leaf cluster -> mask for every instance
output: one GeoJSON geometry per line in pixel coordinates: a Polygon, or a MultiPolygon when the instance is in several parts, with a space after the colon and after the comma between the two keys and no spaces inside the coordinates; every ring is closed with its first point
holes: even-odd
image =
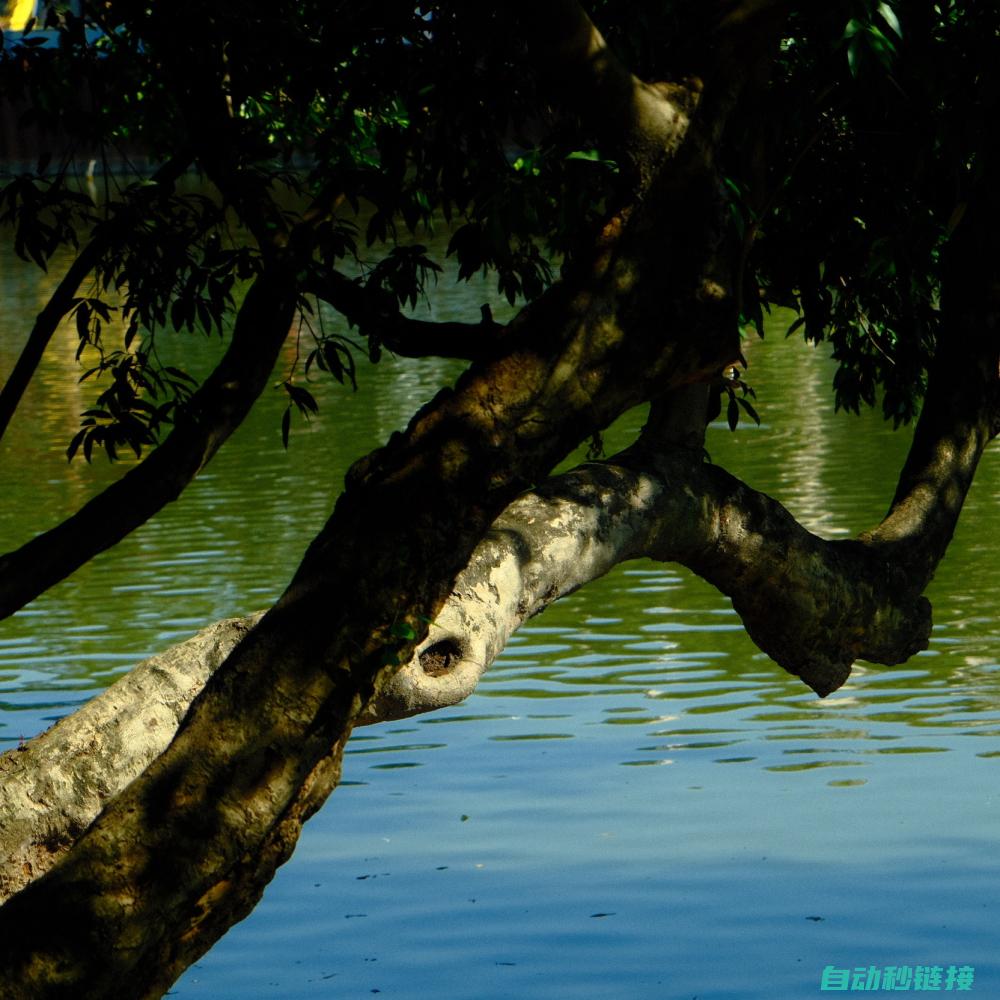
{"type": "Polygon", "coordinates": [[[763,311],[774,305],[789,306],[800,314],[789,330],[829,344],[839,365],[833,385],[836,404],[849,410],[878,405],[895,424],[910,421],[918,411],[941,329],[941,278],[952,234],[990,152],[984,113],[997,110],[1000,11],[974,2],[908,4],[855,0],[818,9],[801,6],[791,20],[765,106],[735,135],[727,158],[737,238],[746,245],[745,318],[760,325],[763,311]]]}
{"type": "Polygon", "coordinates": [[[63,176],[53,179],[25,174],[14,178],[0,188],[0,226],[10,227],[13,239],[13,248],[17,256],[46,270],[50,259],[64,246],[76,247],[78,243],[78,231],[92,221],[93,202],[87,195],[69,186],[63,176]]]}
{"type": "MultiPolygon", "coordinates": [[[[338,0],[222,0],[212,5],[104,0],[83,5],[82,16],[54,7],[44,26],[52,45],[27,35],[0,55],[0,85],[28,102],[28,119],[58,130],[65,143],[34,175],[12,178],[0,191],[0,221],[9,226],[17,253],[45,267],[58,251],[98,239],[104,248],[91,287],[73,305],[75,322],[102,359],[93,372],[132,387],[155,411],[156,338],[170,332],[225,332],[246,283],[263,267],[262,232],[298,231],[301,274],[321,273],[350,258],[375,316],[413,307],[442,279],[444,263],[427,250],[426,232],[445,221],[458,280],[489,274],[510,304],[536,299],[555,278],[554,264],[571,265],[620,199],[622,179],[583,122],[550,105],[543,72],[528,58],[522,27],[504,6],[434,2],[351,4],[338,0]],[[136,148],[165,160],[189,158],[220,186],[208,195],[154,183],[107,183],[99,198],[73,182],[74,157],[113,154],[126,163],[136,148]],[[359,243],[377,263],[359,261],[359,243]],[[350,206],[357,226],[338,214],[350,206]]],[[[764,311],[781,304],[799,312],[795,330],[830,345],[839,366],[833,389],[839,406],[879,405],[897,423],[916,413],[940,328],[941,264],[957,219],[982,168],[996,111],[1000,13],[975,0],[906,4],[891,0],[844,0],[830,5],[794,4],[778,57],[758,105],[736,116],[721,154],[734,242],[743,248],[743,319],[762,328],[764,311]]],[[[589,9],[618,53],[643,78],[677,80],[711,47],[716,4],[595,2],[589,9]]],[[[306,368],[355,384],[352,341],[320,328],[304,356],[306,368]]],[[[140,415],[120,388],[92,427],[140,415]]],[[[130,432],[119,440],[144,446],[169,414],[146,420],[147,437],[130,432]]],[[[287,389],[290,411],[313,412],[306,398],[287,389]]],[[[370,357],[382,352],[377,330],[366,329],[370,357]]],[[[732,396],[738,415],[747,397],[732,396]]]]}
{"type": "Polygon", "coordinates": [[[89,464],[95,447],[103,448],[109,460],[117,460],[120,450],[128,448],[139,458],[144,447],[155,444],[162,425],[173,423],[177,413],[191,397],[196,381],[180,369],[168,366],[161,368],[150,363],[148,355],[141,351],[134,353],[117,351],[101,359],[100,363],[83,374],[81,381],[99,374],[107,374],[111,381],[98,396],[95,405],[82,413],[81,428],[72,439],[66,451],[67,459],[72,460],[79,450],[89,464]]]}

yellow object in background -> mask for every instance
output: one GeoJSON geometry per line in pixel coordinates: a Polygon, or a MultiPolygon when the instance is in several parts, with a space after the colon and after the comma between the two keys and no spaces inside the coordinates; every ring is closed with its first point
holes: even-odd
{"type": "Polygon", "coordinates": [[[4,11],[0,16],[0,27],[10,30],[23,31],[29,19],[35,14],[36,0],[8,0],[7,4],[1,4],[0,9],[4,11]]]}

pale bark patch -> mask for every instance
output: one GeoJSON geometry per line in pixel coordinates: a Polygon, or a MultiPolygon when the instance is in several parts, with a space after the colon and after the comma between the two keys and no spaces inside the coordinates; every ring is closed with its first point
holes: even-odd
{"type": "Polygon", "coordinates": [[[94,699],[22,747],[0,755],[0,900],[4,900],[47,869],[87,828],[106,803],[166,749],[195,696],[259,616],[216,622],[190,639],[142,663],[94,699]]]}

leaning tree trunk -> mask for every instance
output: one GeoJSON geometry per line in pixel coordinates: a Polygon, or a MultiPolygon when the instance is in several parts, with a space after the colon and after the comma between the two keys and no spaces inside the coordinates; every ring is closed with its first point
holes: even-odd
{"type": "MultiPolygon", "coordinates": [[[[426,639],[408,663],[387,678],[356,721],[376,721],[450,704],[466,696],[521,620],[624,559],[646,554],[687,564],[732,595],[752,634],[765,634],[764,648],[780,659],[789,648],[797,652],[790,666],[821,693],[840,681],[854,656],[893,661],[903,659],[925,642],[929,610],[918,594],[929,574],[930,556],[918,577],[909,557],[904,567],[885,554],[880,534],[889,529],[898,537],[898,511],[917,502],[908,495],[898,497],[885,524],[857,543],[823,542],[802,529],[781,506],[702,461],[699,451],[676,441],[670,419],[653,419],[639,445],[608,462],[585,466],[515,500],[496,522],[471,559],[426,639]],[[795,628],[782,627],[775,646],[767,646],[776,620],[795,628]],[[771,606],[759,624],[753,620],[761,606],[771,606]]],[[[119,712],[115,725],[148,723],[159,706],[144,703],[136,693],[148,676],[163,677],[171,693],[159,697],[162,740],[201,678],[187,676],[191,666],[207,674],[245,632],[243,624],[223,624],[173,651],[172,662],[181,668],[181,683],[167,679],[170,662],[155,660],[105,695],[105,716],[123,704],[143,707],[133,722],[119,712]]],[[[939,456],[932,466],[941,482],[968,482],[978,454],[996,426],[995,386],[983,379],[978,420],[950,428],[949,446],[928,447],[928,431],[919,429],[913,450],[939,456]],[[952,457],[947,467],[939,460],[942,448],[952,457]]],[[[306,792],[265,840],[266,850],[234,867],[243,885],[284,856],[298,822],[323,796],[311,790],[336,776],[337,757],[326,755],[306,792]]],[[[36,783],[28,797],[38,799],[38,783],[53,752],[69,746],[62,733],[93,724],[85,710],[22,752],[15,751],[4,760],[36,783]]],[[[68,843],[102,804],[100,795],[49,817],[52,825],[42,830],[53,848],[68,843]]],[[[933,523],[935,536],[944,538],[943,518],[957,518],[959,501],[951,490],[934,505],[921,504],[922,523],[933,523]]],[[[107,772],[128,773],[114,755],[97,764],[83,757],[91,777],[84,779],[111,795],[117,790],[107,772]]],[[[51,771],[43,795],[65,801],[73,779],[60,783],[51,771]]],[[[251,906],[253,893],[229,899],[230,908],[251,906]]],[[[909,545],[895,553],[926,548],[912,532],[909,545]]],[[[937,410],[933,394],[924,413],[931,422],[937,410]]],[[[910,476],[925,491],[932,475],[910,476]]],[[[27,862],[44,865],[46,858],[36,853],[27,862]]],[[[206,916],[218,915],[220,909],[206,907],[206,916]]],[[[114,751],[104,729],[100,739],[114,751]]]]}
{"type": "Polygon", "coordinates": [[[250,911],[275,869],[290,854],[301,825],[337,784],[342,747],[357,717],[398,662],[408,659],[426,620],[436,616],[456,577],[496,515],[528,484],[541,478],[579,439],[607,425],[618,413],[677,384],[717,370],[736,354],[725,291],[705,272],[715,265],[719,208],[704,144],[683,144],[690,120],[684,108],[662,96],[664,143],[684,152],[684,164],[657,167],[642,208],[610,226],[590,263],[522,312],[508,330],[504,355],[471,368],[454,389],[443,392],[389,445],[355,468],[327,526],[312,546],[287,591],[211,677],[167,750],[109,804],[60,863],[0,907],[0,982],[22,984],[23,996],[157,996],[231,925],[250,911]],[[676,241],[666,246],[659,231],[664,218],[683,219],[676,241]],[[670,274],[673,296],[662,301],[662,268],[670,274]]]}
{"type": "MultiPolygon", "coordinates": [[[[342,749],[354,723],[407,696],[392,687],[426,633],[425,621],[438,618],[456,579],[498,515],[580,441],[629,407],[709,377],[737,356],[734,308],[721,240],[720,190],[711,157],[746,61],[760,56],[753,46],[726,44],[717,86],[656,88],[642,84],[616,64],[585,17],[575,16],[556,60],[568,79],[583,78],[585,91],[618,134],[640,196],[610,220],[592,256],[512,322],[496,359],[478,363],[416,416],[406,431],[353,469],[336,509],[280,601],[233,648],[193,702],[170,745],[103,809],[61,861],[0,907],[0,987],[21,997],[156,997],[233,923],[250,911],[279,864],[289,856],[302,824],[337,784],[342,749]]],[[[849,545],[824,543],[803,532],[777,505],[709,466],[671,438],[674,416],[657,414],[639,445],[615,465],[582,472],[581,530],[600,495],[612,506],[610,532],[643,534],[623,544],[623,551],[679,558],[729,592],[756,641],[822,692],[841,682],[854,655],[912,650],[926,637],[926,610],[892,565],[916,565],[909,545],[932,523],[935,542],[916,564],[925,581],[944,548],[960,504],[955,501],[989,435],[995,388],[995,328],[976,357],[976,403],[952,399],[943,409],[960,421],[951,444],[945,445],[947,418],[930,429],[882,534],[849,545]],[[794,632],[768,615],[768,588],[804,619],[794,632]],[[654,503],[644,525],[621,499],[654,503]],[[670,520],[686,526],[682,539],[670,535],[670,520]],[[840,641],[830,648],[829,618],[840,641]]],[[[553,594],[583,582],[571,573],[545,589],[544,574],[558,572],[557,550],[584,552],[588,538],[573,534],[568,513],[565,535],[524,532],[534,549],[520,601],[483,624],[497,636],[553,594]]],[[[423,676],[453,674],[469,656],[462,640],[447,632],[429,637],[423,676]]],[[[556,492],[536,498],[547,519],[568,500],[556,492]]],[[[592,571],[615,560],[613,548],[593,554],[592,571]]],[[[539,10],[582,12],[560,0],[539,10]]],[[[747,4],[765,12],[776,4],[747,4]]]]}
{"type": "MultiPolygon", "coordinates": [[[[996,395],[988,377],[990,360],[964,351],[964,370],[954,371],[944,357],[926,406],[889,517],[857,542],[824,541],[802,528],[781,505],[703,460],[706,386],[684,387],[657,404],[638,444],[608,461],[584,465],[518,497],[492,524],[412,657],[385,680],[354,723],[363,726],[455,705],[470,695],[521,622],[627,559],[646,557],[685,564],[731,597],[763,649],[822,696],[842,684],[857,657],[887,664],[902,662],[927,644],[931,608],[921,594],[949,538],[983,446],[997,431],[996,395]],[[957,484],[954,492],[926,495],[932,481],[957,484]],[[897,544],[908,524],[908,544],[897,544]]],[[[0,899],[5,899],[43,873],[65,853],[108,801],[165,750],[190,705],[215,670],[256,623],[260,614],[216,623],[189,640],[143,663],[92,702],[25,746],[0,757],[0,899]]]]}

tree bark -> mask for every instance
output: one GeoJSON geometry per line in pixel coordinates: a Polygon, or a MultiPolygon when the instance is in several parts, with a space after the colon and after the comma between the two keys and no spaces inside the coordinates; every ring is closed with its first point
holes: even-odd
{"type": "MultiPolygon", "coordinates": [[[[521,622],[629,558],[647,557],[684,564],[729,595],[759,647],[822,696],[844,683],[856,658],[899,664],[927,645],[931,608],[921,594],[929,577],[929,559],[943,555],[940,539],[949,536],[965,495],[939,489],[929,505],[926,479],[912,474],[921,455],[934,454],[933,466],[942,481],[969,483],[982,445],[996,433],[996,386],[985,382],[978,400],[979,421],[957,420],[943,433],[937,396],[954,397],[955,383],[940,381],[931,393],[887,521],[855,542],[826,542],[802,528],[781,505],[702,459],[707,389],[698,385],[681,388],[656,403],[638,444],[606,462],[586,464],[516,498],[496,520],[457,579],[452,592],[408,661],[384,678],[353,724],[364,725],[406,717],[459,703],[470,695],[521,622]],[[916,504],[921,511],[910,531],[907,547],[896,544],[900,511],[916,504]],[[932,426],[952,444],[950,464],[929,443],[932,426]],[[932,553],[916,573],[909,550],[932,553]]],[[[0,898],[6,898],[43,873],[65,854],[106,803],[165,750],[195,697],[261,616],[218,622],[188,641],[144,663],[81,710],[17,750],[0,757],[0,859],[0,898]]],[[[990,361],[966,354],[967,362],[977,371],[990,361]]],[[[960,383],[963,402],[970,400],[967,377],[960,383]]]]}
{"type": "MultiPolygon", "coordinates": [[[[731,267],[713,149],[741,77],[735,56],[716,94],[711,83],[659,87],[643,84],[616,63],[577,4],[553,1],[539,6],[546,31],[569,36],[557,62],[568,74],[581,73],[596,106],[629,112],[604,123],[632,163],[632,196],[613,214],[589,255],[579,255],[566,277],[509,323],[495,355],[479,361],[414,417],[408,429],[350,470],[345,491],[282,598],[234,646],[194,700],[168,747],[106,805],[61,861],[0,907],[0,982],[20,984],[28,997],[155,997],[254,904],[309,817],[337,784],[342,748],[354,725],[386,712],[412,712],[436,690],[457,698],[524,617],[618,561],[642,553],[686,563],[731,596],[755,642],[822,694],[842,683],[855,656],[903,659],[927,639],[928,609],[879,539],[826,543],[802,529],[782,507],[702,460],[696,426],[705,405],[673,406],[738,356],[731,267]],[[518,499],[576,444],[640,401],[663,398],[639,443],[612,462],[591,466],[518,499]],[[514,502],[482,548],[485,567],[473,558],[495,518],[514,502]]],[[[727,49],[756,65],[763,47],[754,13],[775,4],[744,4],[756,43],[727,49]]],[[[959,509],[948,485],[949,518],[959,509]]],[[[952,453],[968,469],[967,448],[952,453]]]]}
{"type": "Polygon", "coordinates": [[[140,664],[101,694],[45,732],[0,757],[0,901],[5,899],[48,870],[71,846],[96,817],[104,805],[168,747],[191,704],[214,671],[260,616],[216,622],[190,639],[140,664]]]}

